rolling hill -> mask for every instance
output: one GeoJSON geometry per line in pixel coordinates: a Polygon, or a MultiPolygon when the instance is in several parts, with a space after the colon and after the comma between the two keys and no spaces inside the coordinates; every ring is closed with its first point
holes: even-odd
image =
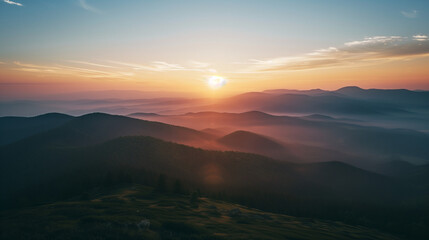
{"type": "Polygon", "coordinates": [[[347,240],[352,236],[359,239],[378,240],[395,240],[400,239],[392,235],[366,227],[349,225],[341,222],[295,217],[289,215],[270,213],[236,204],[204,197],[199,199],[197,205],[190,204],[188,196],[179,194],[166,193],[162,194],[154,192],[152,188],[138,185],[120,188],[107,192],[94,192],[87,200],[77,199],[46,204],[25,209],[0,212],[2,230],[0,237],[5,240],[13,240],[23,238],[54,239],[188,239],[261,239],[265,240],[284,239],[299,239],[304,240],[327,239],[347,240]],[[149,223],[143,226],[140,222],[149,223]]]}
{"type": "MultiPolygon", "coordinates": [[[[350,221],[349,216],[360,225],[371,226],[407,235],[406,229],[422,221],[428,215],[418,206],[406,204],[416,199],[425,198],[427,193],[425,184],[416,185],[414,181],[412,185],[405,181],[369,172],[343,163],[333,162],[306,164],[298,164],[274,160],[263,156],[246,153],[210,151],[164,141],[150,137],[134,136],[117,138],[98,143],[103,137],[112,135],[101,135],[98,131],[86,132],[87,136],[93,133],[95,137],[88,137],[84,142],[76,143],[78,134],[66,134],[71,122],[59,128],[48,131],[0,148],[1,189],[3,193],[1,197],[2,208],[13,208],[68,199],[113,183],[126,184],[133,182],[154,186],[158,175],[165,174],[170,179],[180,179],[187,189],[201,189],[205,194],[269,211],[282,212],[298,216],[319,217],[336,220],[350,221]],[[394,225],[385,225],[385,214],[389,214],[394,225]],[[56,131],[66,126],[65,130],[56,131]],[[49,139],[44,142],[43,137],[49,139]]],[[[104,115],[97,114],[79,119],[85,123],[88,118],[106,117],[104,115]]],[[[422,234],[424,228],[418,228],[414,234],[422,234]]],[[[99,122],[98,126],[103,129],[109,125],[99,122]]],[[[123,117],[109,116],[116,120],[122,121],[123,117]]]]}
{"type": "Polygon", "coordinates": [[[11,143],[30,136],[38,133],[58,127],[74,119],[74,117],[68,115],[57,113],[50,113],[32,117],[0,117],[0,145],[3,145],[11,143]]]}
{"type": "Polygon", "coordinates": [[[369,101],[375,101],[380,102],[386,104],[391,104],[405,108],[416,109],[429,107],[429,91],[413,91],[405,89],[363,89],[358,87],[352,86],[344,87],[337,90],[334,92],[342,94],[351,98],[364,100],[369,101]]]}
{"type": "Polygon", "coordinates": [[[252,111],[260,111],[272,113],[291,113],[314,114],[321,114],[350,116],[361,115],[380,115],[392,113],[406,113],[406,110],[392,103],[387,104],[386,102],[370,101],[370,99],[353,98],[339,94],[309,95],[288,93],[280,94],[258,93],[246,93],[225,99],[212,106],[203,107],[207,110],[235,112],[252,111]]]}
{"type": "Polygon", "coordinates": [[[429,91],[415,91],[404,89],[363,89],[359,87],[353,86],[348,86],[332,91],[323,90],[319,89],[305,90],[274,89],[268,90],[263,91],[263,93],[273,94],[277,95],[288,94],[301,94],[311,96],[334,96],[345,97],[362,100],[369,101],[375,101],[380,102],[386,104],[393,104],[401,107],[414,109],[419,108],[425,108],[429,107],[429,91]]]}
{"type": "Polygon", "coordinates": [[[33,136],[28,139],[21,140],[23,145],[27,143],[33,147],[37,147],[41,145],[48,145],[52,144],[58,146],[84,146],[99,143],[122,136],[151,136],[170,141],[185,143],[196,143],[210,140],[214,138],[209,134],[183,127],[174,126],[162,123],[142,120],[122,116],[99,113],[93,113],[74,118],[64,124],[56,123],[60,126],[38,134],[33,136]]]}
{"type": "Polygon", "coordinates": [[[262,135],[266,135],[284,142],[295,144],[302,144],[322,148],[331,151],[343,152],[350,155],[361,156],[361,167],[369,167],[370,165],[377,164],[377,161],[385,158],[396,157],[419,164],[423,164],[429,162],[429,150],[427,146],[429,143],[429,135],[418,131],[406,129],[392,129],[379,127],[360,125],[359,122],[353,122],[333,121],[332,119],[324,120],[305,117],[278,116],[256,111],[240,113],[200,112],[180,115],[163,115],[143,118],[161,122],[189,127],[202,128],[209,126],[212,128],[222,128],[236,130],[240,129],[262,135]]]}
{"type": "MultiPolygon", "coordinates": [[[[265,136],[246,131],[236,131],[229,134],[216,140],[220,143],[225,146],[226,146],[232,150],[236,150],[244,152],[256,153],[268,156],[276,156],[281,157],[286,156],[286,150],[284,146],[277,142],[265,136]]],[[[289,161],[293,161],[290,158],[289,161]]]]}
{"type": "Polygon", "coordinates": [[[352,201],[371,202],[382,199],[388,199],[398,201],[403,198],[403,192],[411,193],[413,188],[406,188],[391,179],[344,164],[333,162],[308,164],[296,164],[278,161],[258,155],[242,153],[210,151],[199,149],[173,143],[166,142],[149,137],[123,137],[105,142],[97,145],[79,148],[61,146],[48,141],[34,149],[28,148],[26,152],[19,151],[33,140],[32,144],[40,144],[40,138],[29,138],[28,141],[18,142],[1,149],[1,155],[2,183],[11,183],[3,186],[3,192],[9,192],[45,184],[58,178],[66,182],[86,176],[97,179],[102,177],[109,172],[122,170],[126,172],[132,172],[144,169],[151,172],[160,172],[172,177],[179,178],[211,191],[218,191],[222,189],[228,192],[265,191],[273,193],[287,193],[296,197],[311,196],[324,199],[334,199],[338,197],[352,201]],[[340,184],[333,184],[332,179],[341,179],[340,184]]]}

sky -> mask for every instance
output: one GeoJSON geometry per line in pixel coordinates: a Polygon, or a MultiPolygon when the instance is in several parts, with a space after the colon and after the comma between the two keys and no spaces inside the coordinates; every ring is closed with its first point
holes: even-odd
{"type": "Polygon", "coordinates": [[[320,1],[256,0],[197,1],[133,0],[0,0],[0,94],[12,98],[23,98],[39,95],[59,94],[69,92],[109,90],[135,90],[149,92],[182,93],[187,96],[217,95],[222,96],[248,91],[258,91],[277,88],[298,89],[310,89],[319,88],[331,90],[352,85],[364,88],[400,88],[429,90],[429,0],[357,0],[353,1],[335,0],[320,1]],[[210,87],[209,83],[213,76],[219,76],[224,79],[221,87],[210,87]]]}

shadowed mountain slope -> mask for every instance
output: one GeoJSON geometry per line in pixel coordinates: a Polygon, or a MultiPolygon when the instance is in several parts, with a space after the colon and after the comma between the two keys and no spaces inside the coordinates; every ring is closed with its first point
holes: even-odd
{"type": "Polygon", "coordinates": [[[284,149],[282,145],[275,141],[264,136],[250,132],[246,131],[236,131],[223,137],[218,139],[217,141],[227,146],[232,147],[236,149],[242,149],[247,152],[247,150],[266,151],[268,152],[273,151],[280,151],[284,149]]]}
{"type": "Polygon", "coordinates": [[[258,134],[252,132],[239,130],[229,134],[217,139],[217,142],[226,147],[230,150],[246,152],[258,154],[278,159],[285,160],[291,162],[305,162],[300,159],[289,152],[285,145],[283,145],[277,141],[266,136],[258,134]]]}
{"type": "Polygon", "coordinates": [[[359,87],[353,86],[347,86],[334,91],[320,90],[322,89],[302,90],[276,89],[262,91],[265,93],[276,95],[289,94],[298,94],[312,96],[332,96],[345,97],[362,100],[371,101],[377,102],[385,104],[392,104],[400,107],[409,108],[425,108],[429,107],[429,91],[415,91],[404,89],[363,89],[359,87]]]}
{"type": "Polygon", "coordinates": [[[84,146],[99,143],[122,136],[151,136],[170,141],[185,143],[194,143],[207,141],[213,138],[211,135],[187,128],[175,126],[157,122],[146,121],[122,116],[99,113],[93,113],[74,118],[74,119],[59,127],[36,135],[28,139],[22,140],[22,144],[26,144],[30,146],[35,147],[42,145],[71,146],[84,146]]]}
{"type": "MultiPolygon", "coordinates": [[[[351,214],[358,224],[370,224],[382,223],[387,213],[394,222],[403,225],[400,229],[408,229],[408,226],[414,226],[420,221],[425,221],[426,212],[411,206],[405,210],[400,207],[403,203],[412,202],[416,199],[425,199],[428,195],[427,187],[421,183],[417,185],[413,180],[413,185],[388,177],[362,170],[343,163],[334,162],[307,164],[296,164],[274,160],[263,156],[245,153],[209,151],[147,137],[122,137],[91,146],[77,147],[72,140],[70,147],[63,144],[68,142],[59,138],[68,136],[59,135],[56,141],[62,141],[62,145],[41,139],[39,133],[38,138],[32,137],[0,148],[1,201],[4,208],[18,206],[31,200],[32,204],[55,199],[62,199],[80,194],[106,182],[106,176],[126,176],[126,179],[143,179],[150,173],[163,173],[171,179],[179,179],[189,187],[202,189],[207,194],[225,196],[232,200],[244,203],[249,206],[272,211],[288,212],[295,215],[316,217],[322,216],[334,219],[346,219],[351,214]]],[[[416,229],[422,233],[425,226],[416,229]]]]}
{"type": "Polygon", "coordinates": [[[365,162],[359,157],[345,154],[341,152],[318,147],[294,143],[282,143],[266,136],[247,131],[236,131],[220,138],[216,141],[231,150],[258,154],[285,161],[299,163],[335,162],[338,161],[344,162],[356,166],[364,165],[365,162]]]}
{"type": "Polygon", "coordinates": [[[405,111],[399,107],[385,102],[369,101],[369,99],[364,99],[352,98],[339,94],[310,95],[289,93],[281,94],[255,93],[246,93],[225,99],[211,107],[205,108],[217,111],[249,111],[254,110],[267,112],[284,113],[300,113],[346,115],[379,115],[391,113],[405,113],[405,111]]]}
{"type": "Polygon", "coordinates": [[[312,240],[350,240],[351,235],[357,239],[376,240],[400,240],[395,236],[369,228],[325,220],[295,217],[287,215],[261,211],[253,208],[205,197],[199,199],[198,207],[191,207],[188,195],[166,193],[162,194],[154,192],[153,188],[137,185],[132,185],[115,191],[97,195],[88,200],[64,201],[36,206],[29,208],[0,213],[8,218],[1,218],[2,231],[1,235],[3,240],[30,239],[37,235],[39,239],[112,239],[112,235],[121,240],[138,239],[152,240],[157,239],[169,239],[173,237],[177,240],[194,239],[232,240],[253,239],[268,240],[289,239],[312,240]],[[143,220],[151,224],[145,229],[141,229],[136,226],[143,220]],[[52,221],[52,219],[61,219],[61,221],[52,221]]]}
{"type": "Polygon", "coordinates": [[[339,197],[351,201],[370,201],[400,199],[403,193],[412,190],[403,188],[391,179],[356,168],[342,163],[334,162],[307,165],[282,162],[258,155],[242,153],[210,151],[199,149],[173,143],[166,142],[149,137],[122,137],[95,146],[80,148],[60,147],[53,142],[45,141],[43,146],[36,149],[27,148],[26,152],[20,151],[29,144],[33,145],[41,143],[41,138],[33,138],[2,148],[0,152],[2,156],[1,166],[2,172],[2,183],[12,183],[3,187],[10,191],[14,191],[52,180],[59,177],[66,177],[75,174],[96,177],[101,177],[108,172],[117,169],[124,169],[124,171],[133,171],[141,169],[164,173],[170,176],[180,178],[214,191],[224,190],[231,191],[252,191],[261,190],[277,193],[286,193],[290,195],[332,199],[339,197]]]}
{"type": "Polygon", "coordinates": [[[429,91],[413,91],[405,89],[363,89],[353,86],[348,87],[344,87],[335,91],[336,92],[352,98],[366,100],[377,101],[386,104],[393,104],[401,107],[412,108],[429,108],[429,91]]]}
{"type": "Polygon", "coordinates": [[[176,115],[150,117],[144,118],[146,119],[190,127],[201,128],[208,126],[215,128],[243,129],[257,134],[269,136],[284,142],[298,143],[326,148],[352,154],[363,155],[368,155],[376,157],[390,157],[394,156],[403,157],[407,160],[423,163],[429,161],[429,148],[426,147],[429,143],[429,135],[418,131],[403,129],[390,129],[378,127],[361,125],[354,123],[350,123],[338,121],[313,119],[305,117],[277,116],[255,111],[238,113],[201,112],[176,115]]]}
{"type": "Polygon", "coordinates": [[[27,137],[38,133],[58,127],[74,119],[74,117],[68,115],[57,113],[49,113],[47,114],[41,115],[33,117],[0,117],[0,145],[8,144],[27,137]]]}

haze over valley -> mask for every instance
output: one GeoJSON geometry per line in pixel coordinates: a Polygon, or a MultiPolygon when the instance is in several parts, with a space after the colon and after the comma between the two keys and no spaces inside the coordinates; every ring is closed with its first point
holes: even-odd
{"type": "Polygon", "coordinates": [[[280,239],[325,240],[424,240],[429,239],[429,77],[429,4],[424,1],[315,1],[254,0],[218,1],[166,1],[20,0],[0,0],[0,239],[55,239],[134,240],[140,239],[173,240],[280,239]]]}

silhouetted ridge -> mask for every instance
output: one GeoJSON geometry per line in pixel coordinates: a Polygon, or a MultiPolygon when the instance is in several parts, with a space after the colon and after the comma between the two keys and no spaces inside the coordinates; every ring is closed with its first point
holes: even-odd
{"type": "Polygon", "coordinates": [[[69,119],[74,118],[73,116],[62,113],[58,113],[55,112],[51,113],[47,113],[35,116],[34,118],[54,118],[61,119],[59,118],[69,119]]]}
{"type": "Polygon", "coordinates": [[[343,94],[348,97],[356,99],[363,100],[369,102],[388,105],[395,106],[407,109],[421,108],[425,108],[429,107],[429,91],[413,91],[405,89],[363,89],[355,87],[346,87],[340,89],[334,92],[343,94]]]}
{"type": "Polygon", "coordinates": [[[58,127],[76,118],[72,116],[60,113],[48,113],[32,117],[0,117],[0,145],[9,144],[30,136],[58,127]]]}
{"type": "Polygon", "coordinates": [[[246,131],[240,131],[236,131],[221,138],[217,140],[223,144],[240,149],[264,151],[282,150],[283,146],[275,141],[261,135],[246,131]]]}
{"type": "Polygon", "coordinates": [[[133,117],[137,117],[152,116],[159,116],[161,115],[154,113],[150,113],[138,112],[137,113],[133,113],[126,115],[128,116],[133,117]]]}
{"type": "Polygon", "coordinates": [[[382,174],[392,176],[404,176],[412,174],[416,172],[421,167],[401,160],[392,160],[390,161],[381,163],[377,165],[375,171],[382,174]]]}
{"type": "Polygon", "coordinates": [[[261,111],[248,111],[240,113],[233,113],[210,111],[203,111],[201,112],[189,112],[183,115],[183,116],[202,117],[223,117],[226,115],[233,117],[231,116],[237,116],[250,119],[267,118],[276,117],[275,115],[271,115],[263,112],[261,111]]]}
{"type": "Polygon", "coordinates": [[[276,116],[269,114],[266,113],[261,111],[246,111],[248,112],[238,113],[241,115],[245,117],[257,118],[262,117],[260,118],[272,117],[276,117],[276,116]]]}
{"type": "Polygon", "coordinates": [[[355,86],[345,86],[347,87],[343,87],[335,91],[337,92],[341,92],[339,93],[346,92],[353,92],[357,93],[360,92],[365,91],[365,90],[359,87],[355,86]]]}
{"type": "Polygon", "coordinates": [[[84,146],[103,142],[115,138],[123,136],[149,136],[156,137],[161,139],[175,142],[198,141],[205,141],[214,138],[209,134],[188,128],[161,123],[143,120],[117,115],[111,115],[103,113],[91,113],[76,118],[59,127],[24,140],[30,146],[36,147],[43,145],[68,146],[84,146]]]}
{"type": "MultiPolygon", "coordinates": [[[[2,155],[6,160],[0,162],[2,180],[10,183],[5,190],[12,192],[30,187],[35,184],[50,181],[62,176],[72,176],[79,174],[90,176],[94,179],[104,177],[107,172],[119,170],[127,172],[134,172],[140,169],[149,169],[155,172],[162,172],[174,178],[183,178],[184,181],[191,182],[208,190],[226,190],[232,194],[238,191],[244,193],[248,191],[285,192],[299,196],[322,196],[327,199],[335,199],[339,197],[350,200],[371,201],[375,199],[396,199],[391,196],[402,196],[398,189],[402,187],[394,183],[390,179],[374,173],[370,173],[343,163],[331,162],[316,164],[295,164],[278,161],[258,155],[234,152],[209,151],[157,139],[152,137],[131,136],[117,138],[90,147],[74,148],[29,148],[26,152],[22,152],[23,143],[17,143],[15,147],[11,147],[0,149],[2,155]],[[213,182],[207,178],[207,174],[211,174],[212,166],[218,171],[219,181],[213,182]],[[31,171],[22,167],[31,164],[31,171]]],[[[254,134],[238,131],[235,135],[248,137],[254,134]]],[[[62,178],[68,183],[75,178],[62,178]]],[[[7,198],[7,193],[3,198],[7,198]]]]}
{"type": "Polygon", "coordinates": [[[313,119],[328,120],[334,120],[335,118],[325,115],[319,114],[313,114],[305,116],[307,118],[313,119]]]}

